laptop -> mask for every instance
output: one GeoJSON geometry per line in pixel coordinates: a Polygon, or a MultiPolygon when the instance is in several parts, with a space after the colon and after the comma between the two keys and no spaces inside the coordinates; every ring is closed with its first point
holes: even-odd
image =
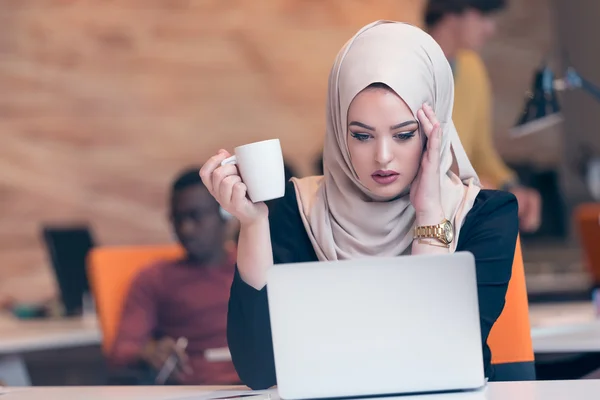
{"type": "Polygon", "coordinates": [[[287,400],[410,394],[473,390],[485,386],[475,265],[474,256],[466,251],[452,254],[386,258],[368,258],[344,261],[281,264],[271,267],[267,276],[268,298],[278,391],[281,398],[287,400]]]}
{"type": "Polygon", "coordinates": [[[92,235],[88,227],[84,225],[74,225],[70,226],[43,226],[42,234],[59,288],[66,316],[82,315],[84,295],[89,293],[89,284],[86,271],[86,257],[94,245],[92,235]]]}

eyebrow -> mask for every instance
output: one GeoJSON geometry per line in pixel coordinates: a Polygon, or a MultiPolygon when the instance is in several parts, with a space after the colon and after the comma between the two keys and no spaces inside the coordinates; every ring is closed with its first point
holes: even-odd
{"type": "Polygon", "coordinates": [[[375,128],[357,121],[353,121],[349,123],[349,126],[357,126],[368,130],[375,131],[375,128]]]}
{"type": "Polygon", "coordinates": [[[403,127],[408,126],[415,124],[419,125],[418,121],[414,120],[410,120],[405,122],[404,122],[390,127],[391,130],[395,130],[403,127]]]}
{"type": "MultiPolygon", "coordinates": [[[[390,128],[391,130],[395,130],[403,127],[411,125],[416,124],[418,125],[418,121],[414,120],[410,120],[391,126],[390,128]]],[[[353,121],[349,123],[349,126],[357,126],[368,130],[375,131],[375,128],[357,121],[353,121]]]]}

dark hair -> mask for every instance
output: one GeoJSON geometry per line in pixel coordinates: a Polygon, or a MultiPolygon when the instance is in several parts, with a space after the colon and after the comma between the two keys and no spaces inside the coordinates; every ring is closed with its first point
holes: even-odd
{"type": "Polygon", "coordinates": [[[171,192],[173,193],[178,192],[189,187],[197,185],[204,188],[205,187],[199,175],[200,167],[189,167],[180,172],[176,177],[172,185],[171,192]]]}
{"type": "Polygon", "coordinates": [[[386,90],[391,91],[393,92],[393,88],[392,90],[391,87],[384,83],[380,82],[374,82],[367,86],[366,89],[382,89],[386,90]]]}
{"type": "Polygon", "coordinates": [[[502,10],[506,7],[507,0],[429,0],[426,7],[425,20],[426,25],[430,28],[434,26],[449,14],[460,14],[470,9],[478,11],[483,14],[487,14],[502,10]]]}

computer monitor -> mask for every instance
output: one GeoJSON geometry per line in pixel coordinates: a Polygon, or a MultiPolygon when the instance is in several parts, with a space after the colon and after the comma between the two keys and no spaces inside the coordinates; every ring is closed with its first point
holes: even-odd
{"type": "Polygon", "coordinates": [[[83,306],[83,295],[89,292],[89,285],[86,270],[86,258],[94,243],[90,229],[84,225],[72,225],[70,226],[44,226],[42,231],[44,240],[59,288],[65,313],[69,316],[82,314],[83,306]]]}

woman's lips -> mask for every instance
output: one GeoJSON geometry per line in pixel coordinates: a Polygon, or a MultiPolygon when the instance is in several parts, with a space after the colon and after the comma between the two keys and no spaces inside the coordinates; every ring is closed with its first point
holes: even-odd
{"type": "Polygon", "coordinates": [[[389,170],[378,170],[372,174],[372,179],[379,184],[384,185],[390,184],[394,182],[398,179],[399,174],[397,172],[389,170]]]}

